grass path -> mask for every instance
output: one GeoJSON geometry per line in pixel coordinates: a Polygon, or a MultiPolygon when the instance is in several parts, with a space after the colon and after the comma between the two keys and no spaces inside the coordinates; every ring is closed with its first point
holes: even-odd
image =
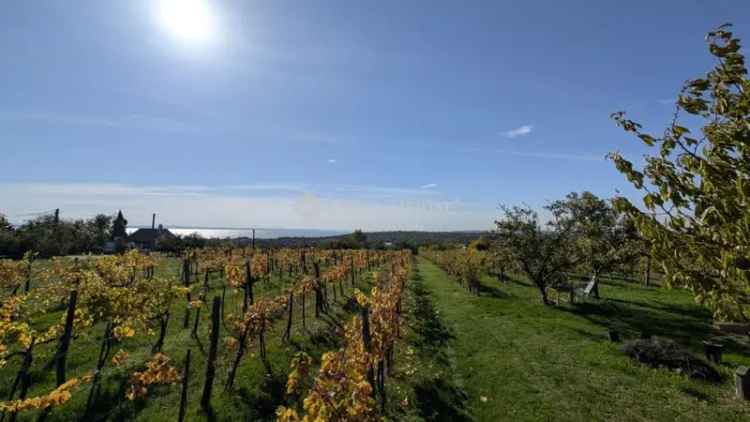
{"type": "MultiPolygon", "coordinates": [[[[432,263],[418,257],[419,288],[423,288],[449,338],[443,349],[449,384],[466,393],[465,407],[476,421],[531,420],[578,421],[583,420],[634,421],[652,420],[717,421],[750,420],[750,404],[734,400],[732,372],[736,365],[750,363],[747,344],[732,340],[721,371],[726,381],[719,385],[690,380],[681,375],[632,363],[606,336],[607,327],[614,326],[623,332],[625,338],[633,338],[643,331],[671,338],[698,354],[701,340],[710,334],[709,316],[684,292],[642,287],[630,284],[607,283],[600,290],[605,300],[573,306],[546,307],[541,305],[535,289],[521,280],[514,280],[504,286],[490,278],[483,280],[481,297],[472,296],[432,263]]],[[[456,420],[455,415],[433,415],[424,419],[456,420]]],[[[427,400],[428,404],[439,407],[441,402],[427,400]]],[[[461,410],[463,403],[452,408],[461,410]]]]}

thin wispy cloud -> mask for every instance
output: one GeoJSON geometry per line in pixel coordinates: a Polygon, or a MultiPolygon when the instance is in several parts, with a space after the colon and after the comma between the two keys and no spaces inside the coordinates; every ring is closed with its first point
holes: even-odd
{"type": "Polygon", "coordinates": [[[593,154],[576,154],[568,153],[546,152],[522,152],[518,151],[496,150],[496,152],[519,157],[545,159],[556,160],[577,161],[606,162],[604,153],[600,156],[593,154]]]}
{"type": "Polygon", "coordinates": [[[155,132],[180,133],[195,133],[200,131],[195,127],[179,120],[170,118],[140,114],[128,114],[116,116],[102,116],[53,111],[24,110],[20,111],[0,110],[0,120],[9,121],[41,123],[55,125],[89,127],[107,129],[131,129],[155,132]]]}
{"type": "Polygon", "coordinates": [[[335,159],[328,159],[327,162],[331,164],[334,164],[338,161],[335,159]]]}
{"type": "Polygon", "coordinates": [[[433,189],[437,187],[437,184],[433,183],[429,183],[421,186],[421,189],[433,189]]]}
{"type": "Polygon", "coordinates": [[[431,196],[438,195],[438,192],[424,188],[407,188],[380,186],[358,185],[343,185],[341,186],[334,187],[334,191],[347,194],[386,197],[422,196],[431,196]]]}
{"type": "Polygon", "coordinates": [[[504,135],[508,138],[512,139],[523,136],[529,135],[533,130],[535,126],[528,124],[504,132],[504,135]]]}
{"type": "Polygon", "coordinates": [[[464,150],[481,154],[494,153],[502,155],[529,158],[549,160],[581,161],[594,162],[606,162],[606,153],[600,154],[602,155],[582,153],[571,153],[548,151],[542,151],[538,152],[534,151],[518,151],[506,149],[493,149],[481,147],[469,147],[464,150]]]}

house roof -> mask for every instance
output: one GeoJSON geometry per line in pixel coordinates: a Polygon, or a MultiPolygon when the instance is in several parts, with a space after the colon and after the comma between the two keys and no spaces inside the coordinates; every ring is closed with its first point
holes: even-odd
{"type": "Polygon", "coordinates": [[[161,238],[174,238],[175,236],[167,229],[144,229],[142,228],[131,234],[128,238],[129,241],[145,243],[153,242],[161,238]]]}

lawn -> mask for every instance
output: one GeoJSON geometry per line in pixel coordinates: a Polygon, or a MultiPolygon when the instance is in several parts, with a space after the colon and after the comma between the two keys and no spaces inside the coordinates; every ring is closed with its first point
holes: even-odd
{"type": "Polygon", "coordinates": [[[416,332],[411,344],[426,357],[419,360],[417,371],[432,379],[430,384],[415,386],[418,415],[425,419],[494,421],[501,420],[611,420],[617,421],[646,420],[737,421],[750,419],[750,404],[734,399],[733,369],[737,366],[750,364],[750,348],[745,339],[733,337],[721,338],[727,347],[720,369],[725,381],[718,385],[692,379],[665,369],[653,369],[633,362],[619,350],[622,345],[608,341],[608,327],[616,327],[626,339],[637,338],[643,331],[675,340],[697,356],[702,354],[701,341],[711,337],[710,313],[694,304],[688,292],[608,280],[601,288],[602,300],[587,299],[582,305],[541,306],[537,290],[522,279],[514,278],[506,285],[488,277],[483,280],[480,297],[471,295],[436,266],[422,258],[418,258],[416,275],[410,292],[416,332]]]}

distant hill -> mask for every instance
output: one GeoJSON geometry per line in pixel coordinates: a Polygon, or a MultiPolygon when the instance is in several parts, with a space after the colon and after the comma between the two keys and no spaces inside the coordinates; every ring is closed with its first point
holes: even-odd
{"type": "MultiPolygon", "coordinates": [[[[368,243],[373,246],[377,246],[377,244],[390,243],[396,244],[404,242],[418,246],[441,243],[467,243],[488,232],[478,231],[448,231],[444,232],[422,231],[379,231],[377,232],[365,232],[368,243]]],[[[319,237],[282,237],[275,239],[256,239],[256,245],[264,247],[288,247],[311,246],[322,246],[345,238],[348,234],[342,235],[319,237]]],[[[240,238],[235,241],[244,244],[252,242],[250,238],[240,238]]]]}

